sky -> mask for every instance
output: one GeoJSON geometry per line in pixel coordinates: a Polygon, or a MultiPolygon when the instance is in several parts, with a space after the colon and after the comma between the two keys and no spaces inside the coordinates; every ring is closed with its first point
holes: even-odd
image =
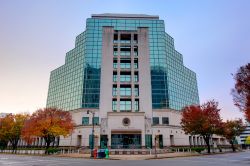
{"type": "Polygon", "coordinates": [[[230,93],[234,86],[234,82],[232,74],[236,72],[239,67],[250,62],[250,0],[186,0],[128,0],[124,1],[114,0],[35,0],[25,0],[21,1],[15,0],[0,0],[0,112],[10,112],[14,113],[25,112],[33,112],[39,108],[45,107],[48,89],[50,71],[64,64],[65,56],[66,52],[74,48],[75,41],[75,37],[85,30],[85,22],[92,14],[109,13],[122,13],[159,15],[161,19],[165,21],[165,31],[173,37],[175,41],[175,47],[183,56],[185,66],[196,72],[200,99],[201,103],[214,99],[219,102],[219,108],[221,108],[221,114],[224,120],[229,119],[241,118],[243,115],[233,104],[232,97],[230,93]]]}

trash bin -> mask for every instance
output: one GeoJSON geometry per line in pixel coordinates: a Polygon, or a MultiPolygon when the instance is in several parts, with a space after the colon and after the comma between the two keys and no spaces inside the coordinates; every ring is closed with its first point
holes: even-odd
{"type": "Polygon", "coordinates": [[[93,155],[96,160],[97,157],[97,149],[94,149],[93,151],[93,155]]]}
{"type": "Polygon", "coordinates": [[[105,156],[107,160],[109,157],[109,151],[107,147],[105,150],[105,156]]]}
{"type": "Polygon", "coordinates": [[[98,152],[98,158],[105,158],[106,154],[105,156],[105,149],[99,149],[98,152]]]}

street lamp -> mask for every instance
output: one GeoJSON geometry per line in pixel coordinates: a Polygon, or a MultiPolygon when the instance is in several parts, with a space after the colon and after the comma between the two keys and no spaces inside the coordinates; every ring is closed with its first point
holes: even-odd
{"type": "Polygon", "coordinates": [[[155,158],[157,158],[157,152],[156,148],[157,140],[157,135],[155,135],[155,140],[154,138],[155,142],[155,158]]]}
{"type": "Polygon", "coordinates": [[[92,116],[92,136],[91,140],[92,138],[92,142],[91,145],[92,143],[91,148],[91,155],[92,159],[94,156],[93,152],[94,146],[94,119],[95,113],[96,112],[92,111],[87,110],[87,114],[90,114],[91,112],[92,116]]]}

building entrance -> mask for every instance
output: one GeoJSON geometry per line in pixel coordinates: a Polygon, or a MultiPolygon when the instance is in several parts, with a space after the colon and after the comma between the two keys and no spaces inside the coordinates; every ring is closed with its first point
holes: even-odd
{"type": "Polygon", "coordinates": [[[137,149],[141,148],[141,134],[111,134],[111,148],[114,149],[137,149]]]}

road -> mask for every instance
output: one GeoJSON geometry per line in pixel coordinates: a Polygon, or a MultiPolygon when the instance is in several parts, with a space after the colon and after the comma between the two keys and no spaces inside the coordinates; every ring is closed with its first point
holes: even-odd
{"type": "Polygon", "coordinates": [[[221,154],[217,155],[210,155],[194,157],[169,158],[166,159],[154,160],[131,161],[127,160],[93,160],[89,159],[71,158],[54,157],[34,156],[9,155],[5,154],[0,154],[0,166],[94,166],[98,165],[107,166],[184,166],[241,166],[250,166],[250,151],[246,152],[234,153],[221,154]]]}

